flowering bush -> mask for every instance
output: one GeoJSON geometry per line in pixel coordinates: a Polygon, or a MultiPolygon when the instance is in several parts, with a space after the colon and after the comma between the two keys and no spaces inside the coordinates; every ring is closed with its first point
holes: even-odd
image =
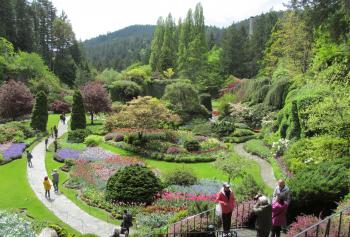
{"type": "Polygon", "coordinates": [[[124,135],[121,134],[117,134],[114,139],[115,142],[119,142],[124,140],[124,135]]]}
{"type": "Polygon", "coordinates": [[[282,138],[277,142],[273,142],[272,145],[272,152],[275,157],[282,156],[287,149],[290,143],[290,140],[282,138]]]}
{"type": "Polygon", "coordinates": [[[27,221],[19,215],[6,212],[0,212],[0,236],[6,236],[10,237],[12,236],[31,237],[35,237],[36,235],[34,231],[32,229],[29,222],[27,221]]]}
{"type": "Polygon", "coordinates": [[[109,152],[108,152],[103,149],[99,147],[88,147],[79,155],[79,159],[88,161],[92,161],[103,160],[109,157],[113,156],[113,154],[109,152]]]}
{"type": "Polygon", "coordinates": [[[201,142],[200,145],[202,150],[208,150],[210,149],[219,147],[225,145],[218,140],[219,139],[214,138],[210,138],[208,139],[207,139],[201,142]]]}
{"type": "Polygon", "coordinates": [[[211,195],[199,194],[186,193],[176,192],[163,192],[161,196],[163,200],[169,200],[180,199],[190,201],[209,201],[214,202],[216,199],[216,194],[211,195]]]}
{"type": "Polygon", "coordinates": [[[203,142],[208,140],[208,137],[206,136],[195,136],[195,140],[197,140],[199,142],[203,142]]]}
{"type": "Polygon", "coordinates": [[[180,147],[172,146],[168,148],[166,152],[168,154],[178,154],[184,152],[184,151],[185,150],[180,147]]]}
{"type": "Polygon", "coordinates": [[[24,143],[14,143],[3,153],[3,157],[5,161],[8,161],[12,159],[16,159],[21,157],[24,150],[26,146],[24,143]]]}
{"type": "Polygon", "coordinates": [[[58,100],[56,100],[51,103],[50,108],[54,113],[69,113],[70,111],[70,105],[68,103],[58,100]]]}
{"type": "Polygon", "coordinates": [[[85,144],[90,147],[94,147],[97,146],[104,141],[104,138],[102,136],[94,135],[91,135],[87,136],[84,140],[84,144],[85,144]]]}
{"type": "Polygon", "coordinates": [[[167,224],[169,219],[172,217],[173,213],[153,213],[145,215],[145,214],[140,213],[136,215],[136,223],[137,225],[146,226],[151,229],[158,228],[167,224]]]}
{"type": "Polygon", "coordinates": [[[65,148],[57,151],[54,156],[54,159],[60,162],[64,162],[62,161],[69,159],[74,159],[74,160],[78,159],[81,152],[82,151],[66,148],[65,148]]]}

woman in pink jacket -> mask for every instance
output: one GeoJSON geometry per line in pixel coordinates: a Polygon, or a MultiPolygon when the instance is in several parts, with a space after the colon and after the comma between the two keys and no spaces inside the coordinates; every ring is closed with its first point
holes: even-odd
{"type": "Polygon", "coordinates": [[[277,193],[277,197],[275,200],[272,204],[272,225],[270,237],[280,237],[281,227],[285,225],[286,223],[286,213],[288,205],[283,196],[278,194],[277,193]]]}
{"type": "Polygon", "coordinates": [[[232,213],[234,208],[234,204],[235,200],[234,195],[228,183],[223,183],[223,187],[217,195],[216,203],[217,202],[219,203],[221,207],[222,217],[223,226],[223,230],[225,234],[230,232],[231,222],[232,213]]]}

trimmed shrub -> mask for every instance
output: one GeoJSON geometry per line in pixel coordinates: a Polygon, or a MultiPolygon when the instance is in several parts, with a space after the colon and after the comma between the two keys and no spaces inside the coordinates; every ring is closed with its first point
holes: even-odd
{"type": "Polygon", "coordinates": [[[284,102],[287,96],[290,83],[288,79],[280,79],[282,80],[278,80],[275,84],[274,83],[271,87],[268,92],[264,101],[265,105],[269,106],[277,110],[282,108],[284,104],[284,102]]]}
{"type": "Polygon", "coordinates": [[[104,140],[102,136],[94,135],[91,135],[87,136],[84,140],[84,144],[85,144],[90,147],[95,146],[97,146],[103,142],[104,140]]]}
{"type": "Polygon", "coordinates": [[[40,91],[36,96],[36,101],[33,110],[31,120],[31,126],[34,130],[38,130],[43,132],[47,130],[46,129],[48,118],[48,105],[47,98],[46,94],[42,91],[40,91]]]}
{"type": "Polygon", "coordinates": [[[200,104],[204,106],[208,111],[212,111],[212,106],[211,95],[206,93],[202,94],[199,95],[199,100],[200,104]]]}
{"type": "Polygon", "coordinates": [[[55,114],[68,113],[70,112],[70,105],[68,103],[58,100],[54,100],[56,101],[52,102],[50,106],[50,110],[54,112],[55,114]]]}
{"type": "Polygon", "coordinates": [[[171,84],[181,82],[191,84],[191,82],[190,80],[182,79],[165,79],[160,80],[156,79],[155,80],[151,80],[151,81],[147,83],[147,95],[154,96],[152,97],[162,98],[163,94],[164,96],[165,87],[171,84]]]}
{"type": "Polygon", "coordinates": [[[184,146],[186,149],[186,150],[191,152],[195,151],[199,151],[200,149],[200,143],[196,140],[191,140],[189,141],[185,141],[184,146]]]}
{"type": "Polygon", "coordinates": [[[68,132],[68,142],[75,143],[83,143],[86,137],[90,135],[91,134],[90,130],[86,129],[77,129],[68,132]]]}
{"type": "Polygon", "coordinates": [[[214,132],[220,137],[227,136],[231,134],[235,130],[234,119],[230,117],[229,117],[224,118],[224,119],[217,122],[213,124],[212,123],[212,128],[213,132],[214,132]]]}
{"type": "Polygon", "coordinates": [[[71,120],[71,130],[81,129],[85,129],[86,127],[86,118],[85,109],[83,101],[83,98],[80,92],[81,91],[76,90],[73,96],[73,102],[71,120]]]}
{"type": "Polygon", "coordinates": [[[119,80],[121,81],[116,81],[111,85],[109,89],[110,89],[111,97],[112,101],[119,101],[124,102],[124,103],[133,99],[141,95],[142,93],[142,88],[136,83],[132,81],[124,80],[119,80]]]}
{"type": "Polygon", "coordinates": [[[232,135],[238,137],[253,135],[255,134],[254,132],[249,129],[241,129],[237,128],[237,130],[236,128],[232,135]]]}
{"type": "Polygon", "coordinates": [[[164,181],[169,185],[183,185],[187,186],[196,184],[198,180],[192,169],[181,167],[182,168],[178,168],[171,170],[164,175],[164,181]]]}
{"type": "Polygon", "coordinates": [[[342,158],[336,160],[323,162],[301,170],[292,177],[288,182],[292,195],[293,200],[290,205],[289,210],[293,217],[294,217],[302,213],[307,214],[313,214],[317,216],[322,213],[322,216],[326,216],[330,214],[333,209],[337,206],[336,202],[339,202],[349,191],[350,182],[348,170],[350,167],[350,158],[342,158]]]}
{"type": "Polygon", "coordinates": [[[120,170],[115,174],[108,179],[106,190],[106,201],[121,201],[127,203],[135,202],[138,203],[146,203],[151,204],[155,196],[162,188],[161,182],[149,168],[137,165],[133,166],[130,166],[120,170]]]}

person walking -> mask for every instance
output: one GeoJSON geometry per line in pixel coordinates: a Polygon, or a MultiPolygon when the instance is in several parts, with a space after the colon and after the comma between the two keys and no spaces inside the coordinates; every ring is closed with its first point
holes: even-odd
{"type": "Polygon", "coordinates": [[[48,142],[49,138],[47,136],[45,139],[45,149],[47,152],[48,142]]]}
{"type": "Polygon", "coordinates": [[[51,185],[49,180],[47,176],[44,178],[43,186],[44,184],[45,193],[45,197],[48,199],[50,199],[50,195],[51,185]]]}
{"type": "Polygon", "coordinates": [[[272,208],[270,203],[269,205],[268,198],[265,196],[260,196],[258,199],[257,203],[255,204],[253,208],[253,212],[256,216],[255,228],[256,228],[257,233],[257,237],[268,237],[271,229],[272,223],[272,208]]]}
{"type": "Polygon", "coordinates": [[[28,167],[32,168],[33,167],[32,162],[33,161],[31,161],[33,157],[29,150],[26,150],[27,161],[28,167]]]}
{"type": "Polygon", "coordinates": [[[54,169],[52,173],[52,181],[54,188],[54,192],[58,192],[59,175],[58,171],[56,170],[58,169],[54,169]]]}
{"type": "Polygon", "coordinates": [[[234,195],[231,189],[229,184],[225,182],[223,185],[222,189],[220,191],[217,195],[216,203],[217,202],[218,202],[221,208],[221,213],[223,226],[224,236],[227,236],[228,233],[230,233],[231,224],[231,220],[233,209],[234,209],[235,201],[234,195]]]}
{"type": "Polygon", "coordinates": [[[277,198],[273,201],[272,206],[272,225],[270,237],[280,237],[281,227],[286,225],[286,213],[288,205],[286,201],[285,203],[283,196],[279,194],[277,194],[277,198]]]}
{"type": "MultiPolygon", "coordinates": [[[[287,204],[287,206],[289,206],[291,201],[291,194],[288,186],[286,185],[284,180],[283,179],[279,179],[281,180],[278,180],[277,185],[274,191],[273,196],[273,202],[277,200],[277,195],[281,195],[281,196],[283,199],[287,204]]],[[[285,234],[287,231],[287,225],[286,227],[287,222],[284,222],[286,223],[282,226],[282,230],[285,234]]],[[[285,211],[286,219],[287,219],[288,210],[285,211]]]]}
{"type": "Polygon", "coordinates": [[[123,235],[128,236],[130,231],[131,230],[129,230],[132,225],[133,225],[132,222],[132,215],[126,210],[124,210],[123,219],[121,226],[122,228],[122,234],[125,234],[123,235]]]}
{"type": "Polygon", "coordinates": [[[54,131],[54,136],[56,140],[58,136],[58,130],[56,126],[55,125],[53,129],[54,131]]]}
{"type": "Polygon", "coordinates": [[[54,142],[54,152],[57,152],[58,148],[58,145],[57,140],[54,140],[53,144],[54,142]]]}
{"type": "Polygon", "coordinates": [[[53,139],[54,137],[54,130],[52,126],[51,129],[50,128],[51,131],[51,135],[53,139]]]}

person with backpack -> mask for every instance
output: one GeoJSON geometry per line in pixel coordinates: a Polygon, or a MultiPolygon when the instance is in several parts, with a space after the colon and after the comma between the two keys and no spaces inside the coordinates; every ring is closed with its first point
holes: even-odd
{"type": "Polygon", "coordinates": [[[126,210],[124,210],[123,219],[123,221],[121,225],[121,234],[125,234],[126,236],[128,235],[130,231],[129,230],[130,227],[133,226],[132,221],[132,215],[126,210]]]}
{"type": "Polygon", "coordinates": [[[28,167],[32,168],[33,167],[32,162],[33,161],[31,161],[33,157],[31,153],[30,154],[29,150],[25,151],[27,152],[27,161],[28,167]]]}

